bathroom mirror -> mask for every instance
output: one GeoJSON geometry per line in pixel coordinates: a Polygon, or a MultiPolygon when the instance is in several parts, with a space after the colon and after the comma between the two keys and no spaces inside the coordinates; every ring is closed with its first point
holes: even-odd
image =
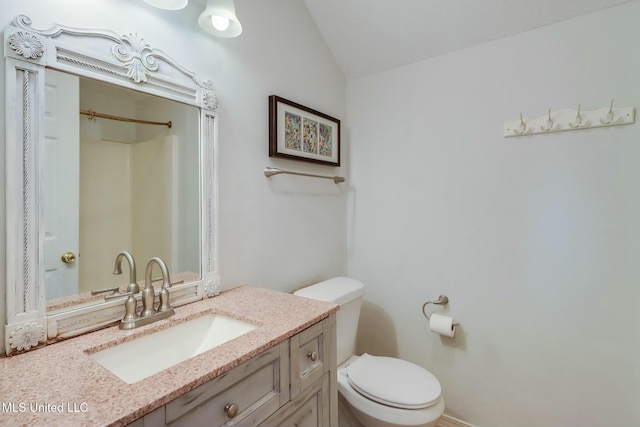
{"type": "Polygon", "coordinates": [[[145,270],[138,264],[156,256],[162,258],[169,268],[174,283],[200,279],[199,214],[200,205],[199,182],[198,108],[189,105],[47,68],[45,72],[45,142],[43,161],[45,284],[48,312],[54,312],[81,302],[101,302],[106,294],[92,295],[96,291],[118,287],[124,290],[130,281],[129,267],[123,266],[121,275],[113,275],[115,256],[125,249],[137,260],[136,281],[142,284],[145,270]]]}
{"type": "MultiPolygon", "coordinates": [[[[4,31],[6,113],[6,305],[5,346],[7,354],[29,350],[51,341],[90,331],[116,322],[125,314],[123,301],[89,298],[90,291],[108,284],[117,252],[127,249],[135,257],[140,277],[151,255],[166,258],[172,277],[171,303],[176,306],[219,293],[216,224],[217,193],[216,172],[217,98],[210,80],[202,80],[136,34],[120,35],[107,30],[80,29],[57,25],[45,30],[34,29],[29,18],[20,14],[4,31]],[[52,241],[68,235],[57,221],[62,218],[78,229],[78,253],[52,241]],[[77,140],[71,152],[51,148],[57,141],[68,140],[67,131],[77,140]],[[113,124],[105,115],[144,121],[113,124]],[[58,268],[50,266],[62,259],[58,268]],[[69,277],[78,273],[78,280],[69,277]]],[[[116,285],[128,283],[129,270],[123,265],[123,273],[116,285]]]]}

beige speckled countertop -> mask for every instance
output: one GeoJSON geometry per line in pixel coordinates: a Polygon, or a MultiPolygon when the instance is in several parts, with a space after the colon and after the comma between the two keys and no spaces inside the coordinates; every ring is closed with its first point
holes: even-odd
{"type": "MultiPolygon", "coordinates": [[[[0,359],[0,426],[123,426],[154,410],[190,390],[210,380],[337,311],[336,305],[260,288],[243,286],[224,292],[216,297],[176,308],[176,313],[173,317],[130,331],[123,331],[116,326],[94,332],[15,356],[0,359]],[[127,384],[89,357],[91,353],[211,312],[244,320],[259,326],[253,331],[133,384],[127,384]]],[[[149,354],[149,357],[161,357],[161,354],[149,354]]]]}

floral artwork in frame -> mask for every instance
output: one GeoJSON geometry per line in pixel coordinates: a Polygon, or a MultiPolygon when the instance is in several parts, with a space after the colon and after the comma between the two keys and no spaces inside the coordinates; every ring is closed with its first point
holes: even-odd
{"type": "Polygon", "coordinates": [[[335,166],[340,166],[340,120],[320,112],[272,94],[269,98],[269,156],[286,158],[335,166]]]}

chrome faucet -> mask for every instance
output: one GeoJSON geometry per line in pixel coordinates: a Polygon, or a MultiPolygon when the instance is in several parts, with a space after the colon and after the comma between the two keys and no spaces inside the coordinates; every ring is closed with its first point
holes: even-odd
{"type": "Polygon", "coordinates": [[[129,284],[127,287],[127,292],[132,292],[130,293],[136,294],[140,291],[139,286],[137,283],[136,274],[136,268],[134,259],[132,255],[127,251],[121,251],[117,256],[115,262],[113,274],[116,275],[122,274],[121,263],[122,265],[122,259],[125,258],[129,264],[130,274],[129,284]]]}
{"type": "Polygon", "coordinates": [[[142,307],[141,313],[137,314],[137,301],[134,296],[133,292],[105,297],[105,299],[110,299],[121,298],[127,296],[125,304],[125,315],[120,324],[120,329],[133,329],[172,316],[175,312],[169,302],[170,277],[167,266],[163,260],[157,257],[152,257],[147,264],[145,274],[145,283],[141,293],[142,307]],[[157,309],[154,309],[155,295],[155,291],[152,284],[152,273],[154,264],[157,264],[161,271],[162,277],[162,287],[159,293],[159,303],[157,309]]]}
{"type": "Polygon", "coordinates": [[[155,296],[155,292],[152,283],[152,272],[154,264],[157,264],[161,271],[162,277],[162,287],[159,294],[159,298],[160,302],[157,311],[159,313],[173,310],[169,303],[169,293],[168,288],[171,287],[170,278],[167,266],[163,260],[157,257],[152,257],[147,264],[145,274],[145,285],[142,294],[143,309],[140,315],[141,318],[155,314],[153,307],[155,296]]]}

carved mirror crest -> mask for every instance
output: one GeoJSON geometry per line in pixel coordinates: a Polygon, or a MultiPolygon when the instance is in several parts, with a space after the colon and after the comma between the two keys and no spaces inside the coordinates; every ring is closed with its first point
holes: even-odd
{"type": "MultiPolygon", "coordinates": [[[[55,340],[72,336],[115,323],[124,315],[123,301],[93,301],[90,305],[78,300],[63,309],[48,310],[45,286],[45,190],[44,161],[46,89],[45,76],[47,70],[55,70],[87,80],[100,82],[189,106],[195,111],[197,129],[190,129],[191,134],[196,134],[198,182],[197,199],[199,271],[197,277],[173,286],[171,296],[174,307],[219,293],[219,278],[217,260],[217,115],[218,99],[210,80],[200,80],[192,72],[175,62],[161,50],[152,47],[138,34],[119,35],[108,30],[80,29],[57,25],[45,30],[33,29],[29,17],[20,14],[4,31],[6,84],[6,290],[7,322],[5,326],[5,348],[8,355],[35,348],[55,340]]],[[[110,268],[117,253],[104,261],[106,268],[110,268]]]]}

